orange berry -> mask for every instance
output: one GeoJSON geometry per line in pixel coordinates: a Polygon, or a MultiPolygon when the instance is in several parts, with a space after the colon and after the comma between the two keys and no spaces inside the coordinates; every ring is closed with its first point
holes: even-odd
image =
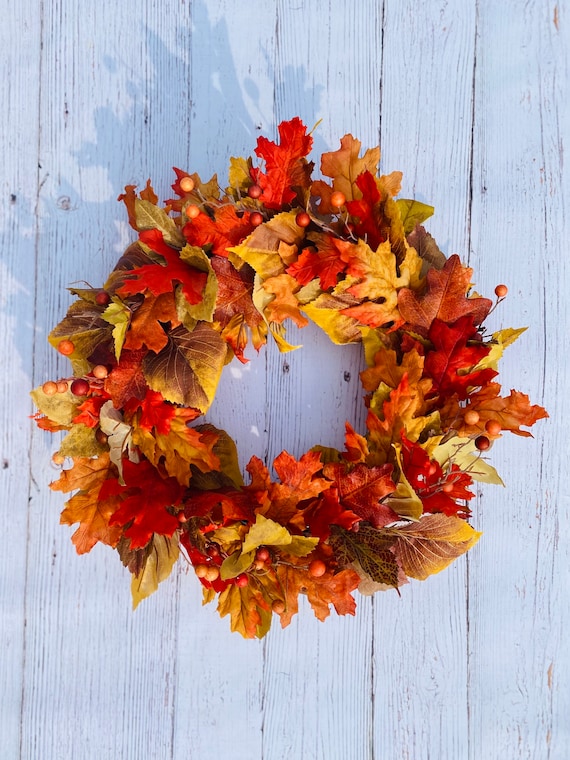
{"type": "Polygon", "coordinates": [[[181,190],[185,193],[191,193],[195,186],[194,180],[189,176],[185,176],[180,181],[180,186],[181,190]]]}
{"type": "Polygon", "coordinates": [[[480,417],[479,413],[475,410],[468,410],[464,416],[464,420],[466,424],[470,426],[475,425],[479,422],[480,417]]]}
{"type": "Polygon", "coordinates": [[[309,574],[316,578],[320,577],[325,574],[326,570],[326,564],[321,560],[316,559],[311,562],[309,566],[309,574]]]}
{"type": "Polygon", "coordinates": [[[453,491],[454,487],[453,483],[447,482],[442,486],[442,491],[445,493],[449,493],[453,491]]]}
{"type": "Polygon", "coordinates": [[[263,563],[267,562],[268,559],[270,559],[270,554],[269,550],[265,547],[264,547],[257,549],[256,555],[256,559],[262,561],[263,563]]]}
{"type": "Polygon", "coordinates": [[[189,219],[195,219],[201,213],[200,209],[197,205],[193,204],[191,204],[186,207],[185,211],[186,215],[189,219]]]}
{"type": "Polygon", "coordinates": [[[486,436],[482,435],[475,438],[475,445],[478,450],[483,451],[488,450],[491,444],[489,438],[486,436]]]}
{"type": "Polygon", "coordinates": [[[203,564],[198,564],[200,565],[195,566],[194,570],[197,577],[200,578],[205,578],[209,568],[207,565],[203,564]]]}
{"type": "Polygon", "coordinates": [[[57,393],[66,393],[68,389],[68,381],[64,380],[61,380],[57,382],[57,393]]]}
{"type": "Polygon", "coordinates": [[[272,606],[272,610],[277,614],[282,614],[285,610],[285,603],[281,600],[277,600],[279,599],[273,601],[272,606]]]}
{"type": "Polygon", "coordinates": [[[339,191],[334,191],[331,196],[331,205],[334,207],[339,208],[343,206],[346,202],[346,197],[343,193],[339,191]]]}
{"type": "Polygon", "coordinates": [[[498,284],[495,289],[495,293],[498,298],[503,298],[507,295],[508,291],[508,290],[507,286],[503,284],[498,284]]]}
{"type": "Polygon", "coordinates": [[[261,225],[262,224],[264,220],[262,214],[258,212],[255,212],[251,214],[250,219],[251,224],[256,227],[261,225]]]}
{"type": "Polygon", "coordinates": [[[308,213],[304,212],[299,212],[296,217],[296,224],[300,227],[304,228],[309,226],[311,219],[308,213]]]}
{"type": "Polygon", "coordinates": [[[207,569],[206,575],[204,576],[207,581],[211,582],[216,581],[219,577],[220,573],[218,567],[214,565],[210,565],[207,569]]]}
{"type": "Polygon", "coordinates": [[[55,465],[62,466],[65,461],[65,456],[61,455],[59,452],[55,452],[52,456],[52,461],[55,465]]]}
{"type": "Polygon", "coordinates": [[[47,381],[42,385],[42,390],[45,395],[51,396],[57,394],[57,384],[53,381],[47,381]]]}
{"type": "Polygon", "coordinates": [[[496,419],[492,419],[487,421],[485,425],[485,429],[490,435],[495,436],[499,435],[501,433],[502,427],[499,421],[495,420],[496,419]]]}
{"type": "Polygon", "coordinates": [[[107,367],[104,365],[97,365],[93,367],[92,372],[93,376],[98,379],[103,379],[107,377],[109,373],[107,367]]]}
{"type": "Polygon", "coordinates": [[[58,352],[65,356],[71,355],[75,350],[75,346],[72,341],[67,339],[62,339],[59,343],[57,347],[58,352]]]}

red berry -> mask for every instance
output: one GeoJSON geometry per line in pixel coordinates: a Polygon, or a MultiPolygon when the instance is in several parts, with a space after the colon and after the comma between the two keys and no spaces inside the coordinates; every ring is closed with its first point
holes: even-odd
{"type": "Polygon", "coordinates": [[[343,193],[339,191],[334,191],[331,196],[331,205],[334,207],[339,208],[343,206],[346,202],[346,197],[343,193]]]}
{"type": "Polygon", "coordinates": [[[262,214],[258,212],[255,212],[251,214],[250,219],[251,224],[256,227],[262,224],[264,220],[262,214]]]}
{"type": "Polygon", "coordinates": [[[508,291],[508,290],[507,286],[503,284],[498,284],[495,289],[495,293],[498,298],[503,298],[507,295],[508,291]]]}
{"type": "Polygon", "coordinates": [[[499,421],[494,419],[486,421],[485,427],[486,431],[492,436],[497,436],[501,433],[502,427],[499,421]]]}
{"type": "Polygon", "coordinates": [[[206,553],[207,551],[208,556],[212,558],[215,558],[220,556],[220,552],[219,547],[215,544],[210,544],[207,548],[206,553]]]}
{"type": "Polygon", "coordinates": [[[79,378],[74,380],[71,384],[71,391],[74,395],[79,396],[86,396],[89,392],[90,387],[88,381],[82,378],[79,378]]]}
{"type": "Polygon", "coordinates": [[[191,193],[195,186],[193,179],[189,176],[185,176],[180,181],[180,186],[181,190],[185,193],[191,193]]]}
{"type": "Polygon", "coordinates": [[[236,585],[241,588],[242,588],[248,585],[249,581],[247,574],[243,573],[236,577],[236,585]]]}
{"type": "Polygon", "coordinates": [[[326,564],[321,560],[316,559],[311,562],[309,566],[309,574],[316,578],[320,577],[325,574],[326,570],[326,564]]]}
{"type": "Polygon", "coordinates": [[[96,294],[95,299],[96,303],[101,306],[107,306],[111,302],[111,298],[109,294],[105,291],[101,291],[96,294]]]}
{"type": "Polygon", "coordinates": [[[68,356],[72,354],[75,350],[75,346],[72,341],[67,339],[62,339],[59,343],[57,347],[58,352],[64,356],[68,356]]]}
{"type": "Polygon", "coordinates": [[[482,435],[475,438],[475,445],[478,450],[483,451],[489,449],[491,444],[489,438],[486,436],[482,435]]]}
{"type": "Polygon", "coordinates": [[[249,197],[253,199],[257,199],[261,196],[262,192],[262,188],[257,184],[254,184],[249,187],[247,192],[249,197]]]}
{"type": "Polygon", "coordinates": [[[308,213],[304,212],[299,212],[296,217],[296,224],[300,227],[304,228],[310,225],[311,219],[308,213]]]}
{"type": "Polygon", "coordinates": [[[270,560],[270,553],[268,549],[264,547],[257,549],[256,555],[256,559],[261,561],[265,563],[269,558],[270,560]]]}
{"type": "Polygon", "coordinates": [[[201,213],[200,209],[197,205],[193,204],[191,204],[186,207],[185,211],[186,215],[189,219],[195,219],[201,213]]]}

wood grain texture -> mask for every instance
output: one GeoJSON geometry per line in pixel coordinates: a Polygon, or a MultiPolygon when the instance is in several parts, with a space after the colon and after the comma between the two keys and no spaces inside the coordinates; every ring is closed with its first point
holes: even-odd
{"type": "Polygon", "coordinates": [[[0,388],[0,512],[3,525],[9,525],[8,542],[0,553],[0,683],[2,697],[1,744],[7,757],[19,757],[22,697],[24,693],[26,563],[28,526],[27,511],[30,489],[37,489],[29,459],[31,425],[27,417],[32,411],[27,392],[33,373],[35,270],[37,235],[36,207],[39,177],[38,162],[38,112],[40,60],[39,49],[40,25],[25,26],[35,3],[23,2],[9,14],[0,31],[0,45],[9,54],[1,56],[0,95],[3,106],[0,115],[0,132],[3,136],[0,206],[0,349],[3,360],[0,388]],[[21,53],[15,50],[11,43],[17,37],[21,43],[21,53]],[[21,93],[28,90],[29,98],[21,103],[21,93]]]}
{"type": "MultiPolygon", "coordinates": [[[[570,1],[541,0],[441,0],[420,4],[405,0],[275,0],[246,4],[223,0],[151,0],[141,3],[23,2],[4,11],[1,136],[4,166],[1,182],[0,339],[3,361],[0,371],[0,500],[6,535],[0,559],[0,687],[0,755],[10,760],[86,758],[92,760],[230,757],[239,760],[566,760],[570,756],[569,541],[570,502],[562,489],[562,469],[570,452],[562,421],[570,382],[565,343],[568,330],[568,171],[563,159],[570,131],[568,100],[570,1]],[[534,441],[506,436],[493,447],[492,459],[508,486],[480,488],[472,522],[485,536],[466,558],[424,583],[414,582],[397,593],[358,599],[357,616],[317,622],[307,603],[285,631],[277,625],[262,642],[241,640],[202,598],[192,570],[182,563],[160,590],[131,613],[128,575],[114,554],[100,547],[79,558],[58,518],[63,499],[46,488],[59,472],[50,464],[52,439],[30,426],[27,388],[66,372],[66,365],[44,340],[71,302],[64,288],[78,279],[99,285],[132,236],[116,198],[126,183],[143,184],[150,175],[160,196],[169,197],[172,165],[226,181],[229,155],[250,155],[260,132],[274,138],[279,121],[298,114],[314,131],[315,155],[336,148],[341,135],[351,131],[367,147],[382,144],[381,171],[403,170],[403,195],[434,204],[437,212],[427,225],[445,252],[471,262],[478,291],[488,296],[499,281],[511,289],[505,304],[493,313],[491,327],[532,326],[506,354],[501,375],[507,390],[514,385],[548,408],[551,419],[538,425],[534,441]]],[[[314,443],[341,446],[345,419],[363,429],[359,348],[330,346],[316,328],[289,329],[288,338],[304,348],[284,355],[270,345],[246,365],[230,364],[208,418],[238,439],[242,470],[253,453],[270,464],[283,447],[298,456],[314,443]]]]}

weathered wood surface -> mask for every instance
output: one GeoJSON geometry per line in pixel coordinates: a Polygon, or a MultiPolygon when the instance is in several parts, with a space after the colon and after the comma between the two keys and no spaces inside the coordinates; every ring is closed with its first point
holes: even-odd
{"type": "MultiPolygon", "coordinates": [[[[12,760],[195,758],[361,760],[566,760],[570,755],[570,603],[569,500],[561,477],[570,450],[563,427],[570,382],[565,342],[568,331],[568,172],[570,3],[566,0],[430,0],[424,4],[407,0],[268,0],[262,3],[195,0],[5,2],[2,23],[0,253],[0,490],[4,538],[0,555],[0,756],[12,760]],[[413,583],[396,593],[360,600],[357,617],[317,623],[306,608],[284,632],[276,626],[262,643],[242,641],[209,607],[202,608],[198,583],[181,567],[159,592],[131,613],[128,577],[111,552],[101,549],[79,559],[58,519],[62,495],[49,493],[51,441],[31,426],[28,388],[64,372],[65,365],[47,345],[46,336],[70,303],[64,287],[80,279],[99,284],[131,236],[116,198],[124,185],[152,179],[163,197],[168,193],[172,165],[225,176],[229,155],[251,154],[258,133],[273,134],[278,121],[295,115],[311,125],[323,119],[315,135],[315,154],[334,147],[345,132],[353,132],[367,146],[382,144],[382,169],[404,171],[404,193],[437,206],[428,227],[447,253],[457,252],[474,267],[477,289],[488,295],[503,280],[511,288],[507,301],[492,317],[492,327],[530,325],[503,361],[502,380],[548,408],[551,420],[538,424],[534,441],[505,436],[492,454],[508,488],[483,487],[475,505],[474,523],[485,535],[468,557],[425,583],[413,583]]],[[[283,357],[272,347],[246,367],[230,367],[210,416],[237,437],[243,464],[252,453],[271,459],[283,448],[298,454],[314,443],[341,444],[345,418],[361,422],[358,350],[333,348],[308,329],[299,337],[304,350],[283,357]]]]}

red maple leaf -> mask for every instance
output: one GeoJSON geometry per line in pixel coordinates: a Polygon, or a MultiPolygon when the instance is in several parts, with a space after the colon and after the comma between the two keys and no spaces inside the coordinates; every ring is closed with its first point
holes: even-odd
{"type": "Polygon", "coordinates": [[[222,205],[213,209],[214,217],[202,212],[196,217],[188,221],[182,231],[188,242],[192,245],[200,247],[211,247],[212,254],[224,257],[228,256],[227,249],[239,244],[255,229],[250,220],[251,213],[247,211],[238,216],[234,205],[222,205]]]}
{"type": "Polygon", "coordinates": [[[433,379],[433,391],[447,397],[455,393],[462,400],[467,398],[468,388],[486,385],[498,373],[490,368],[469,372],[471,368],[488,355],[491,349],[482,343],[477,328],[474,327],[471,315],[466,315],[450,325],[438,319],[433,320],[428,336],[435,349],[427,353],[424,366],[424,374],[433,379]]]}
{"type": "Polygon", "coordinates": [[[342,251],[336,244],[336,239],[328,235],[319,236],[316,243],[317,249],[310,247],[304,249],[296,261],[287,268],[287,273],[296,279],[301,285],[305,285],[315,278],[319,277],[321,289],[325,290],[337,286],[338,276],[346,270],[348,263],[341,258],[342,251]]]}
{"type": "Polygon", "coordinates": [[[471,499],[476,495],[467,489],[474,482],[469,474],[461,471],[455,464],[445,473],[437,461],[431,459],[427,453],[419,444],[409,441],[402,431],[402,466],[406,478],[422,502],[425,512],[433,513],[440,512],[450,516],[454,515],[463,518],[467,518],[470,512],[465,505],[457,502],[471,499]]]}
{"type": "Polygon", "coordinates": [[[348,212],[355,220],[355,226],[354,231],[358,237],[365,239],[372,250],[376,250],[380,244],[386,240],[386,236],[382,234],[381,226],[382,216],[380,204],[381,196],[372,172],[365,171],[357,178],[355,183],[362,193],[362,199],[349,201],[346,204],[348,212]]]}
{"type": "Polygon", "coordinates": [[[386,504],[381,501],[386,496],[395,491],[396,486],[391,476],[393,468],[390,464],[379,466],[369,467],[364,464],[357,464],[351,468],[341,463],[330,463],[323,468],[325,476],[332,479],[338,491],[338,497],[341,504],[344,508],[353,512],[376,527],[382,527],[398,520],[398,515],[386,504]]]}
{"type": "Polygon", "coordinates": [[[312,145],[312,137],[306,133],[306,126],[296,117],[291,120],[280,124],[278,130],[281,142],[277,144],[262,136],[258,138],[257,145],[255,151],[256,155],[265,160],[265,174],[259,169],[251,169],[252,178],[262,189],[261,199],[266,208],[273,209],[279,209],[293,201],[296,195],[294,187],[308,187],[310,183],[310,173],[313,166],[302,159],[310,152],[312,145]]]}
{"type": "Polygon", "coordinates": [[[79,413],[74,417],[73,422],[75,424],[81,423],[91,428],[96,428],[99,424],[101,407],[105,404],[109,397],[108,393],[101,393],[103,394],[91,396],[78,406],[77,409],[79,413]]]}
{"type": "Polygon", "coordinates": [[[157,469],[144,458],[138,464],[125,459],[123,463],[123,477],[125,485],[121,485],[117,479],[109,479],[104,482],[99,493],[99,500],[104,500],[114,495],[124,496],[120,506],[113,514],[109,521],[109,525],[119,525],[125,528],[124,536],[130,539],[130,549],[145,548],[154,533],[171,537],[180,524],[178,518],[167,510],[168,508],[177,506],[181,503],[185,490],[174,477],[162,478],[157,469]]]}
{"type": "MultiPolygon", "coordinates": [[[[141,409],[141,414],[137,424],[145,430],[150,431],[155,427],[157,433],[163,435],[168,435],[170,428],[170,421],[175,416],[176,407],[170,403],[165,401],[161,393],[148,388],[143,399],[131,398],[124,406],[126,415],[133,414],[139,409],[141,409]]],[[[198,412],[195,412],[194,417],[200,416],[198,412]]]]}
{"type": "Polygon", "coordinates": [[[114,407],[119,409],[125,405],[129,399],[133,398],[142,400],[145,396],[148,386],[142,370],[142,361],[148,352],[144,350],[131,351],[122,350],[120,360],[120,364],[114,367],[105,380],[104,388],[112,399],[114,407]]]}
{"type": "Polygon", "coordinates": [[[185,297],[190,304],[196,304],[202,301],[203,293],[207,278],[207,274],[187,264],[180,259],[177,251],[166,244],[160,231],[155,229],[145,231],[140,233],[140,239],[154,251],[162,256],[166,260],[164,265],[157,262],[146,265],[130,271],[128,277],[116,292],[120,295],[131,295],[149,290],[155,296],[171,292],[176,284],[180,284],[185,297]]]}
{"type": "Polygon", "coordinates": [[[303,512],[303,516],[306,523],[309,527],[312,535],[317,536],[323,541],[330,537],[330,525],[337,525],[349,530],[363,518],[351,510],[344,507],[339,500],[338,491],[336,488],[330,488],[322,494],[320,498],[314,500],[303,512]]]}

